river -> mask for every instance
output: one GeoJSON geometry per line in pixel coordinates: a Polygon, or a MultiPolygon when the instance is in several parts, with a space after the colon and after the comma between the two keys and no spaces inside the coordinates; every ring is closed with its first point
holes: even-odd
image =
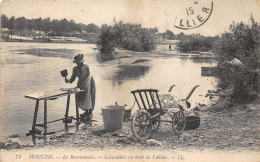
{"type": "MultiPolygon", "coordinates": [[[[134,99],[130,92],[132,90],[144,88],[150,88],[159,89],[161,94],[166,92],[171,85],[176,84],[172,93],[181,98],[185,97],[194,85],[201,85],[194,93],[190,100],[192,104],[198,102],[207,102],[204,97],[208,89],[215,89],[215,79],[211,77],[201,77],[201,66],[214,66],[216,62],[212,59],[185,57],[157,57],[147,58],[152,61],[136,64],[122,64],[124,59],[119,60],[103,61],[97,58],[98,51],[94,49],[96,46],[92,44],[33,43],[1,42],[1,64],[0,62],[1,78],[0,86],[1,92],[1,100],[0,104],[1,112],[1,120],[0,118],[1,127],[0,131],[1,137],[0,141],[11,135],[18,135],[22,141],[26,141],[31,138],[25,136],[31,128],[35,103],[35,101],[24,98],[24,95],[35,92],[72,87],[76,87],[76,82],[72,84],[66,84],[60,74],[60,70],[67,69],[71,76],[72,68],[76,65],[72,63],[74,55],[81,53],[85,55],[85,63],[89,65],[90,71],[95,80],[96,86],[96,103],[93,120],[97,121],[93,124],[102,124],[101,107],[117,103],[120,105],[126,105],[127,109],[133,105],[134,99]]],[[[66,97],[62,97],[57,100],[48,102],[48,120],[52,120],[64,117],[66,102],[66,97]]],[[[64,130],[64,125],[61,121],[48,125],[48,131],[64,130]]],[[[42,123],[43,119],[43,103],[40,102],[38,119],[38,123],[42,123]]],[[[71,105],[69,115],[75,116],[75,104],[73,99],[71,105]]]]}

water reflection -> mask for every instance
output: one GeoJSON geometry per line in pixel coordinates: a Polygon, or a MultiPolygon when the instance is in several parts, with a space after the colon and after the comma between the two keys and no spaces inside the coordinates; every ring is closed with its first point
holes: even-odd
{"type": "Polygon", "coordinates": [[[33,48],[31,49],[24,49],[10,50],[10,51],[15,53],[16,54],[25,54],[37,56],[42,57],[58,57],[72,59],[77,52],[78,54],[78,50],[66,49],[57,49],[41,48],[33,48]]]}
{"type": "Polygon", "coordinates": [[[96,53],[96,61],[99,63],[103,63],[109,61],[111,61],[115,59],[115,56],[111,54],[104,54],[106,55],[98,53],[97,55],[96,53]]]}
{"type": "Polygon", "coordinates": [[[192,62],[197,63],[205,63],[214,64],[216,61],[214,57],[202,57],[196,56],[191,58],[192,62]]]}
{"type": "Polygon", "coordinates": [[[113,85],[118,85],[118,86],[122,85],[125,81],[131,80],[135,80],[140,78],[144,76],[145,76],[145,74],[149,72],[150,66],[136,65],[121,65],[117,67],[119,67],[119,70],[115,72],[111,79],[113,85]]]}
{"type": "MultiPolygon", "coordinates": [[[[42,141],[46,143],[47,141],[48,143],[48,139],[47,136],[48,135],[54,134],[58,135],[59,132],[59,136],[61,132],[61,135],[68,135],[76,133],[79,131],[79,124],[72,125],[68,125],[66,122],[64,125],[64,130],[61,130],[53,132],[49,132],[48,131],[47,135],[42,135],[40,133],[39,135],[35,134],[31,134],[32,136],[32,142],[34,146],[37,145],[37,142],[41,143],[42,141]],[[75,129],[71,129],[73,128],[75,127],[75,129]],[[65,133],[65,134],[63,133],[64,131],[65,133]]],[[[52,140],[51,137],[50,140],[52,140]]]]}

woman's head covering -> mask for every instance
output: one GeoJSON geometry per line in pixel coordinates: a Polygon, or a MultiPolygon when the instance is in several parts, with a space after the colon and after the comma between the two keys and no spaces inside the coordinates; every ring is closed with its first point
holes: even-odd
{"type": "Polygon", "coordinates": [[[73,63],[82,62],[84,61],[83,57],[85,56],[83,54],[79,54],[75,56],[73,62],[73,63]]]}

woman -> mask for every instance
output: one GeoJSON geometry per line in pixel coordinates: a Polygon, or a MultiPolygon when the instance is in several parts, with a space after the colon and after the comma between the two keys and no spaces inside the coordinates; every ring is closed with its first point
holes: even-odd
{"type": "Polygon", "coordinates": [[[75,63],[78,65],[73,68],[73,72],[71,78],[69,79],[65,78],[65,82],[68,83],[72,83],[78,76],[77,88],[80,88],[80,90],[85,90],[82,92],[80,92],[76,94],[76,103],[78,107],[85,111],[82,115],[81,113],[81,119],[82,119],[87,116],[87,117],[91,118],[93,116],[92,113],[95,103],[95,84],[93,78],[94,77],[90,77],[90,73],[88,65],[86,65],[83,63],[84,61],[83,57],[85,56],[83,54],[79,54],[74,57],[73,63],[75,63]]]}

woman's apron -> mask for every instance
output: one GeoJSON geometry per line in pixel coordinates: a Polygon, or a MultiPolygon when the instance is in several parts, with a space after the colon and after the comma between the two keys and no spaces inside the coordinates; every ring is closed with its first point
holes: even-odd
{"type": "Polygon", "coordinates": [[[77,87],[84,91],[76,94],[76,102],[77,106],[83,110],[93,110],[95,105],[95,90],[96,92],[95,83],[93,77],[88,75],[87,77],[85,70],[86,70],[86,68],[82,68],[80,74],[79,79],[78,77],[78,82],[77,87]]]}

